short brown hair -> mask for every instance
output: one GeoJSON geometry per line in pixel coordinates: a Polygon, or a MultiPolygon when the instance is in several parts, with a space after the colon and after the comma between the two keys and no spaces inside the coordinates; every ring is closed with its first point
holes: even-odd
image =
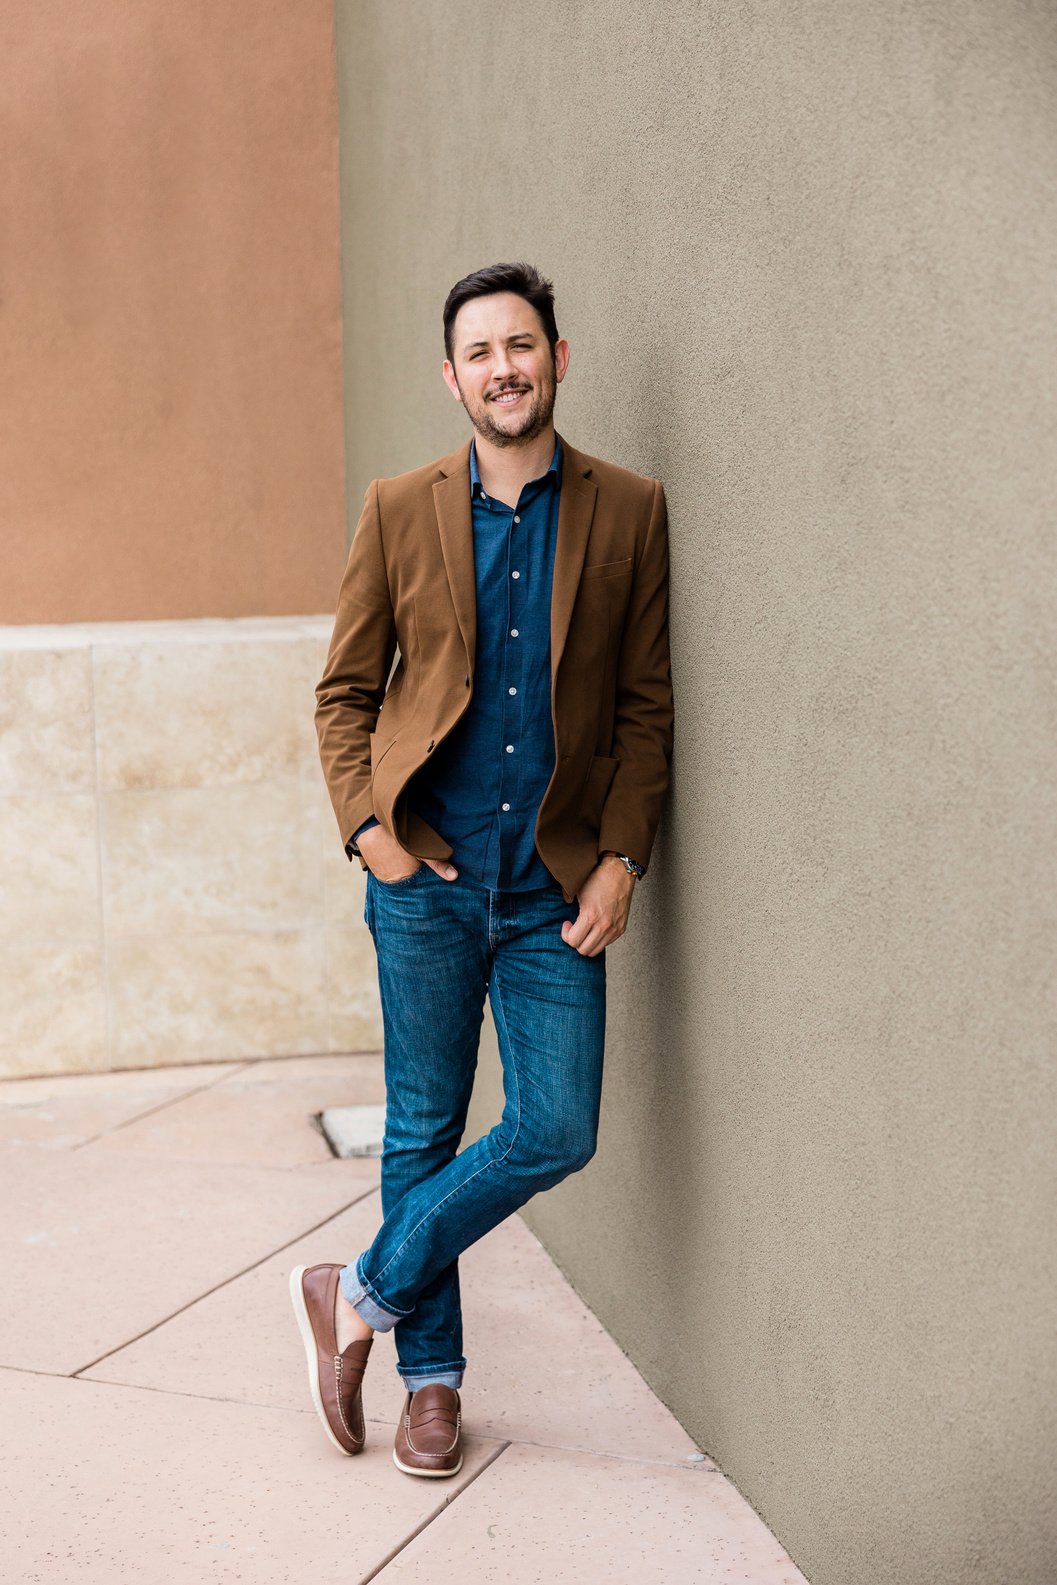
{"type": "Polygon", "coordinates": [[[555,318],[553,285],[534,266],[521,262],[509,264],[497,264],[480,269],[463,278],[452,287],[444,304],[443,317],[445,349],[448,360],[454,362],[453,328],[458,311],[468,302],[478,297],[509,292],[524,298],[538,313],[553,354],[559,336],[555,318]]]}

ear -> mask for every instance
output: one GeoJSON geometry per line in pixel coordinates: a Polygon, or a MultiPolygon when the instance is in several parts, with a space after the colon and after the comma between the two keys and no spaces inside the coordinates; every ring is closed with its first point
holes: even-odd
{"type": "Polygon", "coordinates": [[[443,364],[442,369],[443,378],[456,401],[462,403],[462,396],[460,392],[452,363],[446,359],[443,364]]]}
{"type": "Polygon", "coordinates": [[[570,352],[569,343],[562,337],[554,346],[554,361],[556,382],[560,383],[563,379],[569,364],[570,352]]]}

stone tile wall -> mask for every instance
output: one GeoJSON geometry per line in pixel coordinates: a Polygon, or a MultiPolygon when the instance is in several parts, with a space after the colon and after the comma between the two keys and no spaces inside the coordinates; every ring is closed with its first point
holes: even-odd
{"type": "Polygon", "coordinates": [[[381,1029],[372,941],[363,921],[363,871],[346,859],[320,770],[313,722],[314,688],[322,669],[332,618],[287,618],[0,628],[0,1075],[42,1074],[380,1048],[381,1029]]]}

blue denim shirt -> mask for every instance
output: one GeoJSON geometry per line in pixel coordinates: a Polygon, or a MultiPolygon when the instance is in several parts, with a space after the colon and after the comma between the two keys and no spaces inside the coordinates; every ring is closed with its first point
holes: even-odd
{"type": "MultiPolygon", "coordinates": [[[[562,455],[558,438],[548,472],[525,485],[513,509],[483,493],[474,443],[469,450],[477,625],[473,695],[464,715],[407,787],[408,805],[452,845],[452,861],[459,873],[493,888],[522,890],[553,882],[534,845],[535,818],[555,765],[551,710],[550,623],[552,577],[557,535],[562,455]]],[[[355,832],[354,839],[376,822],[372,817],[355,832]]]]}

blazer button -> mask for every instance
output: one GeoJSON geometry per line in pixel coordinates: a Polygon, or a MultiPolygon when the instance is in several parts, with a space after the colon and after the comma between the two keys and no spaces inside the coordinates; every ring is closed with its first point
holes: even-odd
{"type": "Polygon", "coordinates": [[[435,745],[435,740],[430,740],[427,746],[427,752],[431,752],[435,745]]]}

